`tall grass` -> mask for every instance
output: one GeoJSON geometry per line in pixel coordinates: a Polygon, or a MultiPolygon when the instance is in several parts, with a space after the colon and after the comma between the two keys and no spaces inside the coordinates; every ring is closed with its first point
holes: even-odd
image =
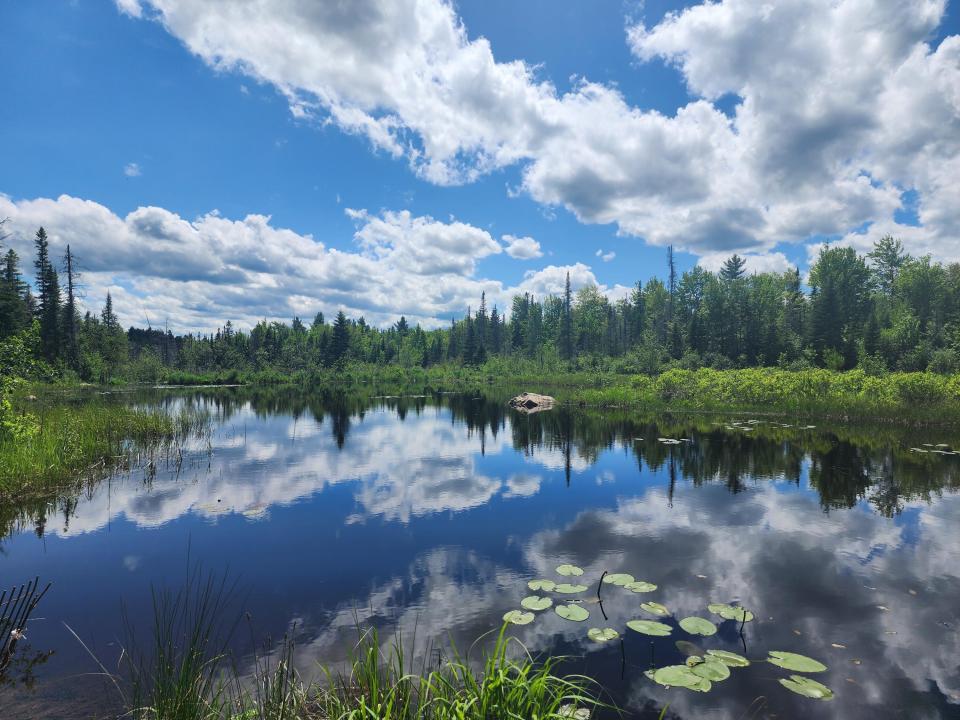
{"type": "Polygon", "coordinates": [[[557,673],[560,658],[535,659],[502,627],[478,664],[452,651],[453,658],[428,671],[425,653],[419,667],[413,667],[399,636],[384,647],[376,630],[360,631],[347,666],[339,671],[323,669],[320,682],[304,683],[293,666],[294,642],[286,636],[274,656],[254,658],[252,677],[240,671],[227,649],[237,624],[223,624],[231,589],[222,581],[193,572],[185,588],[176,593],[154,592],[154,619],[146,644],[141,647],[132,628],[121,660],[127,671],[127,717],[139,720],[555,720],[574,718],[573,711],[580,708],[591,710],[601,707],[591,690],[594,682],[585,677],[557,673]]]}
{"type": "Polygon", "coordinates": [[[170,413],[135,409],[121,405],[89,400],[78,404],[58,403],[36,407],[37,403],[25,405],[23,411],[32,424],[30,432],[20,437],[0,437],[0,502],[47,492],[68,481],[84,480],[99,474],[112,465],[129,459],[132,453],[177,444],[206,424],[207,419],[196,412],[170,413]]]}

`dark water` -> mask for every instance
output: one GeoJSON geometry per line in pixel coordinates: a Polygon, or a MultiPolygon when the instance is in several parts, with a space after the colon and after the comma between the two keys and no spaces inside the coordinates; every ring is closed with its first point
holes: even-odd
{"type": "Polygon", "coordinates": [[[721,416],[640,417],[636,415],[562,410],[524,417],[506,408],[501,394],[358,399],[230,390],[157,393],[150,402],[204,404],[215,416],[211,437],[196,441],[178,469],[163,460],[45,505],[0,509],[0,586],[37,576],[55,583],[28,628],[32,651],[55,651],[33,670],[35,684],[0,688],[1,717],[88,717],[115,709],[118,693],[99,677],[97,665],[64,626],[69,625],[110,670],[115,668],[124,633],[121,607],[134,627],[150,624],[150,586],[174,587],[184,580],[188,559],[239,580],[237,608],[251,613],[234,642],[241,656],[264,638],[294,634],[298,666],[306,673],[345,658],[358,622],[426,644],[468,646],[525,597],[530,578],[553,578],[561,562],[583,567],[591,598],[602,571],[627,572],[660,586],[652,595],[638,595],[604,585],[604,605],[586,604],[591,619],[575,624],[548,611],[514,633],[533,651],[572,655],[566,669],[595,676],[633,717],[655,717],[664,704],[682,718],[959,718],[960,705],[960,456],[910,451],[927,443],[960,444],[957,430],[912,431],[846,426],[799,429],[792,420],[721,416]],[[642,675],[645,669],[684,661],[673,642],[681,638],[763,659],[769,649],[812,655],[830,668],[816,677],[837,694],[830,703],[792,695],[776,681],[789,673],[759,661],[704,694],[660,687],[642,675]],[[707,603],[739,601],[757,614],[740,635],[736,623],[725,622],[716,636],[699,640],[676,628],[672,637],[653,639],[624,629],[631,618],[655,619],[638,608],[648,598],[666,604],[676,619],[706,612],[707,603]],[[617,628],[625,641],[598,645],[585,639],[589,626],[617,628]],[[660,437],[687,439],[676,445],[663,444],[660,437]]]}

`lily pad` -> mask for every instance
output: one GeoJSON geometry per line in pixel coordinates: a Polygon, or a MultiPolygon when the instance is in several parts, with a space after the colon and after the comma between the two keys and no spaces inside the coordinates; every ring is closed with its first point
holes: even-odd
{"type": "Polygon", "coordinates": [[[571,584],[562,583],[564,584],[559,584],[554,587],[555,592],[563,594],[573,594],[583,592],[589,588],[585,585],[571,584]]]}
{"type": "Polygon", "coordinates": [[[537,580],[532,580],[527,583],[529,589],[533,591],[541,591],[548,592],[553,591],[556,586],[554,581],[547,579],[535,579],[537,580]]]}
{"type": "Polygon", "coordinates": [[[626,623],[628,628],[640,633],[652,636],[667,636],[671,634],[672,630],[670,626],[660,622],[645,620],[631,620],[626,623]]]}
{"type": "Polygon", "coordinates": [[[626,573],[616,573],[604,575],[603,582],[617,586],[625,586],[634,582],[635,578],[631,575],[626,573]]]}
{"type": "Polygon", "coordinates": [[[709,657],[730,667],[746,667],[751,664],[748,659],[736,653],[723,650],[708,649],[706,652],[709,657]]]}
{"type": "Polygon", "coordinates": [[[696,675],[712,682],[718,682],[726,679],[731,675],[728,666],[718,661],[709,660],[691,667],[691,672],[696,675]]]}
{"type": "Polygon", "coordinates": [[[679,621],[681,628],[689,634],[705,636],[713,636],[717,631],[717,627],[710,621],[700,617],[693,616],[684,618],[679,621]]]}
{"type": "Polygon", "coordinates": [[[618,638],[620,633],[612,629],[608,628],[598,629],[600,628],[590,628],[587,634],[589,639],[598,642],[604,642],[618,638]]]}
{"type": "Polygon", "coordinates": [[[568,704],[560,707],[557,713],[559,717],[572,720],[589,720],[591,714],[589,708],[583,708],[572,704],[568,704]]]}
{"type": "Polygon", "coordinates": [[[782,651],[770,651],[767,661],[779,667],[797,672],[822,672],[828,669],[825,665],[816,660],[806,656],[794,653],[782,651]]]}
{"type": "Polygon", "coordinates": [[[553,605],[553,600],[549,598],[533,595],[523,598],[520,606],[527,610],[534,611],[541,611],[547,609],[553,605]]]}
{"type": "Polygon", "coordinates": [[[710,612],[718,615],[726,620],[734,620],[738,622],[751,622],[754,618],[754,614],[750,611],[738,606],[734,606],[727,604],[711,604],[707,606],[710,612]]]}
{"type": "Polygon", "coordinates": [[[559,605],[554,608],[557,615],[564,619],[576,622],[581,622],[585,620],[589,617],[589,612],[579,604],[570,604],[566,605],[559,605]]]}
{"type": "Polygon", "coordinates": [[[534,614],[530,612],[525,612],[518,610],[511,610],[504,614],[503,619],[505,622],[517,625],[525,625],[531,623],[534,619],[534,614]]]}
{"type": "Polygon", "coordinates": [[[826,686],[812,679],[798,675],[793,675],[788,679],[779,679],[780,684],[793,692],[809,698],[824,700],[830,700],[834,697],[834,693],[826,686]]]}
{"type": "Polygon", "coordinates": [[[556,572],[560,575],[570,577],[575,577],[583,575],[584,571],[581,568],[571,564],[562,564],[556,568],[556,572]]]}
{"type": "Polygon", "coordinates": [[[653,602],[646,602],[641,605],[641,609],[645,610],[645,611],[655,615],[661,616],[670,615],[669,611],[666,607],[659,603],[653,602]]]}
{"type": "Polygon", "coordinates": [[[635,581],[624,585],[625,589],[635,593],[644,593],[656,591],[658,586],[655,584],[643,581],[635,581]]]}
{"type": "Polygon", "coordinates": [[[706,692],[710,690],[711,686],[711,681],[696,675],[685,665],[674,665],[657,669],[652,675],[652,679],[659,684],[669,687],[682,687],[701,692],[706,692]]]}

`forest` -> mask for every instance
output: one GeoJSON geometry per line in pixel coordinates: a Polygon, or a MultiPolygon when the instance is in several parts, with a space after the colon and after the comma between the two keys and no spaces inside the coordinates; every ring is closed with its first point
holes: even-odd
{"type": "Polygon", "coordinates": [[[678,275],[669,247],[663,277],[637,283],[628,297],[612,302],[593,285],[571,290],[568,275],[565,293],[555,296],[515,295],[509,308],[488,307],[485,296],[446,327],[426,330],[402,317],[390,327],[379,328],[340,312],[331,321],[320,311],[308,322],[295,316],[290,323],[263,320],[250,329],[235,327],[228,318],[215,333],[178,335],[154,328],[122,327],[108,293],[99,312],[81,311],[78,298],[76,260],[68,246],[62,258],[52,256],[47,233],[40,227],[34,239],[33,284],[26,281],[21,259],[13,249],[6,249],[0,281],[0,373],[34,379],[95,382],[154,381],[189,374],[273,372],[283,374],[362,363],[377,366],[427,367],[436,365],[479,366],[496,357],[520,359],[546,369],[655,374],[671,369],[776,367],[787,370],[822,368],[838,371],[858,368],[873,376],[892,371],[929,371],[948,375],[960,371],[960,266],[907,255],[900,240],[884,236],[865,257],[849,247],[823,246],[806,279],[799,271],[747,273],[744,259],[733,254],[716,273],[697,267],[678,275]]]}

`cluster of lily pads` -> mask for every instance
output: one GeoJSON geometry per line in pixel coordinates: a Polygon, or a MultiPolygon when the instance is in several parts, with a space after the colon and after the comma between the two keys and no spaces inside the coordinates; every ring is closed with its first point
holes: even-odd
{"type": "MultiPolygon", "coordinates": [[[[755,429],[756,425],[764,424],[764,421],[752,419],[745,421],[732,421],[728,423],[716,423],[724,425],[727,430],[749,432],[755,429]]],[[[773,427],[785,428],[794,428],[802,430],[811,430],[816,429],[816,425],[795,425],[788,423],[784,423],[773,421],[768,421],[765,423],[773,427]]]]}
{"type": "MultiPolygon", "coordinates": [[[[730,651],[709,649],[704,652],[690,641],[680,640],[676,642],[678,650],[689,656],[684,664],[650,669],[644,674],[650,679],[666,687],[679,687],[699,692],[708,692],[714,684],[730,677],[732,669],[750,666],[751,660],[730,651]]],[[[517,625],[526,625],[534,621],[537,613],[553,608],[556,615],[568,621],[584,622],[591,616],[582,599],[557,600],[539,593],[556,593],[562,595],[574,595],[587,591],[589,586],[575,582],[558,582],[548,579],[534,579],[526,584],[534,594],[521,599],[521,609],[508,611],[503,617],[505,622],[517,625]]],[[[822,663],[806,656],[784,651],[770,651],[765,662],[796,673],[817,673],[828,669],[822,663]]],[[[804,675],[794,674],[778,682],[789,690],[808,698],[828,700],[834,695],[828,687],[804,675]]],[[[628,573],[604,573],[600,583],[623,588],[638,595],[658,590],[657,584],[637,579],[628,573]]],[[[708,611],[724,620],[732,620],[743,625],[754,620],[754,612],[737,605],[714,603],[707,605],[708,611]]],[[[626,622],[627,628],[638,633],[655,637],[666,637],[673,634],[674,628],[660,621],[645,619],[634,619],[626,622]]],[[[678,620],[679,627],[689,635],[708,637],[716,634],[719,628],[709,618],[690,616],[678,620]]],[[[590,627],[586,635],[592,642],[603,643],[619,638],[621,633],[610,627],[590,627]]],[[[640,604],[641,611],[662,618],[672,613],[662,604],[648,600],[640,604]]],[[[557,575],[567,578],[579,578],[585,572],[575,565],[563,564],[556,568],[557,575]]]]}
{"type": "Polygon", "coordinates": [[[953,450],[950,445],[942,443],[938,444],[923,443],[921,447],[914,447],[910,448],[911,452],[923,454],[956,455],[960,455],[960,452],[953,450]]]}

